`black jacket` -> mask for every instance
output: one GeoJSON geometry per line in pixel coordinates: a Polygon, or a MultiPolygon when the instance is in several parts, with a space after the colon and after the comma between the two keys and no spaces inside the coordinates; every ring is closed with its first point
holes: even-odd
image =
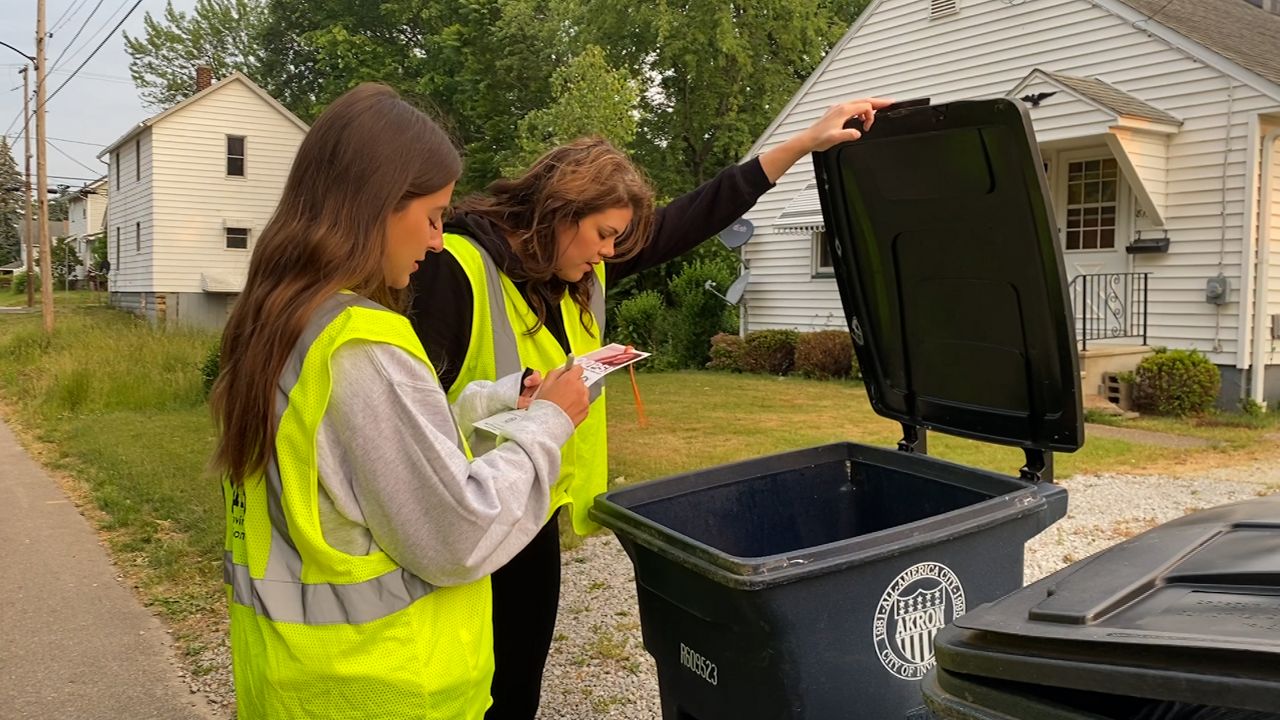
{"type": "MultiPolygon", "coordinates": [[[[644,249],[628,260],[606,264],[606,286],[684,254],[724,229],[750,209],[771,185],[757,158],[726,169],[704,184],[657,210],[651,239],[644,249]]],[[[446,390],[452,387],[469,346],[474,302],[470,284],[460,264],[448,252],[429,255],[411,279],[413,297],[410,314],[414,327],[446,390]]],[[[470,237],[483,247],[502,269],[507,270],[519,262],[505,237],[485,218],[460,213],[446,223],[445,231],[470,237]]],[[[545,326],[568,352],[568,343],[561,313],[550,312],[545,326]]],[[[564,288],[553,289],[547,307],[555,307],[564,288]]],[[[527,302],[527,288],[524,283],[515,284],[527,302]]]]}

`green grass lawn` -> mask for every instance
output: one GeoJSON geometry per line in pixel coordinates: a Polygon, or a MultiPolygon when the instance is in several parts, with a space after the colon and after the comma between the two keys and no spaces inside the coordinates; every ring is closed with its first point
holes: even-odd
{"type": "MultiPolygon", "coordinates": [[[[75,306],[91,304],[105,304],[107,300],[107,292],[96,293],[86,290],[75,290],[68,292],[55,289],[54,293],[55,301],[55,309],[64,306],[75,306]]],[[[0,288],[0,307],[15,307],[26,306],[26,292],[14,293],[10,287],[0,288]]],[[[40,287],[35,287],[34,306],[38,311],[41,306],[40,287]]]]}
{"type": "Polygon", "coordinates": [[[1215,412],[1198,417],[1180,418],[1149,416],[1127,419],[1111,416],[1090,414],[1089,421],[1111,426],[1192,436],[1234,447],[1245,447],[1257,443],[1261,432],[1263,438],[1280,429],[1280,411],[1252,416],[1241,413],[1223,413],[1215,412]]]}
{"type": "MultiPolygon", "coordinates": [[[[45,338],[39,313],[0,315],[0,395],[27,438],[36,441],[42,461],[71,478],[87,500],[121,564],[141,587],[145,599],[166,613],[179,638],[197,642],[201,623],[220,622],[220,561],[223,538],[223,509],[218,482],[204,470],[214,443],[213,425],[205,405],[199,368],[215,334],[203,330],[157,330],[141,320],[100,305],[100,297],[87,292],[60,295],[55,335],[45,338]]],[[[625,372],[610,378],[609,424],[612,474],[633,483],[754,456],[845,440],[891,447],[899,438],[898,426],[873,414],[860,384],[698,372],[639,375],[650,426],[641,429],[625,372]]],[[[1174,450],[1103,438],[1089,440],[1082,452],[1058,458],[1058,475],[1118,469],[1139,470],[1193,461],[1220,464],[1232,456],[1266,446],[1270,422],[1240,427],[1211,427],[1156,419],[1143,427],[1221,440],[1209,448],[1174,450]]],[[[935,435],[929,439],[932,455],[1015,475],[1024,461],[1020,451],[935,435]]]]}
{"type": "MultiPolygon", "coordinates": [[[[630,382],[622,373],[609,377],[610,458],[612,474],[633,482],[761,455],[845,440],[872,445],[895,446],[902,433],[897,423],[874,414],[861,384],[703,372],[638,374],[650,427],[639,427],[630,382]]],[[[1159,417],[1140,425],[1144,429],[1203,437],[1215,441],[1212,447],[1179,450],[1099,437],[1090,439],[1078,453],[1056,455],[1056,471],[1059,477],[1082,472],[1135,471],[1199,461],[1215,461],[1236,452],[1265,446],[1268,424],[1245,427],[1209,427],[1159,417]]],[[[961,463],[1015,475],[1024,462],[1023,451],[932,433],[929,438],[929,454],[961,463]]]]}

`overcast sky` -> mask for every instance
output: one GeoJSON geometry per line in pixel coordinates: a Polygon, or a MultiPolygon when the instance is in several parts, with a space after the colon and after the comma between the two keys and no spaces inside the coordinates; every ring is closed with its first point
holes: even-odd
{"type": "MultiPolygon", "coordinates": [[[[90,61],[48,104],[47,135],[51,144],[47,166],[51,182],[77,186],[85,179],[105,175],[105,165],[95,158],[99,151],[135,124],[155,113],[145,109],[130,79],[122,31],[140,35],[146,11],[160,17],[166,0],[144,0],[90,61]]],[[[46,0],[47,23],[53,35],[45,45],[50,64],[66,50],[66,55],[52,67],[47,90],[52,92],[69,79],[71,74],[129,10],[136,0],[46,0]]],[[[21,113],[22,95],[21,56],[0,45],[0,130],[14,147],[14,157],[22,171],[21,113]]],[[[36,1],[32,0],[0,0],[0,40],[32,56],[35,52],[36,1]]],[[[172,0],[177,10],[190,10],[196,0],[172,0]]],[[[37,171],[33,157],[32,176],[37,171]]],[[[30,128],[35,139],[34,120],[30,128]]]]}

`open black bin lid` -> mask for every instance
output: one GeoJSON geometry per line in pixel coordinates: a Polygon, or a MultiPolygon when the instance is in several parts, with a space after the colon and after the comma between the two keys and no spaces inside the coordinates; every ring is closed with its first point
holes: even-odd
{"type": "Polygon", "coordinates": [[[1063,263],[1041,160],[1025,109],[1007,99],[885,109],[862,139],[814,155],[814,164],[836,277],[870,401],[877,413],[903,423],[986,441],[1034,449],[1074,451],[1083,443],[1078,366],[1063,263]]]}
{"type": "Polygon", "coordinates": [[[1280,712],[1280,528],[1280,495],[1205,510],[1166,524],[1065,569],[996,602],[970,611],[937,636],[938,667],[949,672],[1035,685],[1280,712]]]}

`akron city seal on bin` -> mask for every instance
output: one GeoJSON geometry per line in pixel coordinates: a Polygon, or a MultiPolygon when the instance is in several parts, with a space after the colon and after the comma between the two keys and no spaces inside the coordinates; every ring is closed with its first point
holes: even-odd
{"type": "Polygon", "coordinates": [[[873,633],[877,654],[885,668],[899,678],[913,681],[923,678],[934,665],[933,641],[938,631],[965,612],[965,597],[963,588],[957,576],[946,566],[936,562],[924,562],[911,567],[899,575],[888,587],[877,605],[873,633]]]}

